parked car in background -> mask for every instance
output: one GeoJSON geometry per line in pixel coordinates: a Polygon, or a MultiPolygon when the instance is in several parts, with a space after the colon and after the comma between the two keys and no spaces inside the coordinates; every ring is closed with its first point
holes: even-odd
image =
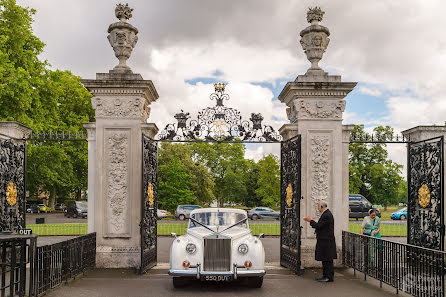
{"type": "MultiPolygon", "coordinates": [[[[370,209],[374,209],[371,204],[365,197],[360,194],[349,194],[349,218],[356,218],[356,220],[361,219],[369,215],[368,212],[370,209]]],[[[378,217],[381,217],[381,213],[379,209],[375,209],[378,217]]]]}
{"type": "Polygon", "coordinates": [[[57,203],[56,205],[55,203],[55,210],[62,211],[64,211],[65,207],[65,204],[61,203],[57,203]]]}
{"type": "Polygon", "coordinates": [[[394,220],[406,220],[407,218],[407,207],[405,207],[397,211],[392,213],[391,215],[391,219],[394,220]]]}
{"type": "Polygon", "coordinates": [[[249,218],[253,220],[262,219],[280,219],[280,212],[275,211],[270,208],[266,207],[257,207],[247,211],[247,213],[249,218]]]}
{"type": "Polygon", "coordinates": [[[72,217],[75,218],[80,217],[84,218],[87,217],[88,213],[88,206],[87,201],[68,201],[68,202],[64,215],[68,217],[72,217]]]}
{"type": "Polygon", "coordinates": [[[163,210],[157,209],[157,215],[158,219],[161,219],[167,217],[167,215],[168,215],[166,210],[163,210]]]}
{"type": "Polygon", "coordinates": [[[182,220],[188,219],[190,217],[190,213],[195,209],[202,208],[201,206],[197,205],[179,205],[176,210],[175,213],[175,218],[182,220]]]}
{"type": "Polygon", "coordinates": [[[50,208],[44,204],[39,204],[40,212],[44,212],[46,213],[51,211],[51,208],[50,208]]]}
{"type": "Polygon", "coordinates": [[[39,206],[34,204],[34,205],[29,206],[26,210],[27,213],[40,213],[40,208],[39,206]]]}
{"type": "Polygon", "coordinates": [[[172,233],[175,238],[170,249],[170,264],[169,275],[173,276],[173,286],[177,288],[195,280],[225,282],[246,279],[248,287],[261,288],[265,272],[265,253],[263,245],[260,239],[263,235],[253,236],[247,221],[247,215],[244,210],[227,208],[196,208],[190,215],[188,227],[184,236],[178,236],[172,233]]]}

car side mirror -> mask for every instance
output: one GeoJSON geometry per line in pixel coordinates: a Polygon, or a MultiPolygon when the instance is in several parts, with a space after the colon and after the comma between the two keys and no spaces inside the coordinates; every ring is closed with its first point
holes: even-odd
{"type": "Polygon", "coordinates": [[[264,238],[265,236],[264,232],[263,234],[262,232],[261,235],[260,233],[258,237],[260,238],[264,238]]]}
{"type": "Polygon", "coordinates": [[[173,232],[171,232],[171,237],[177,238],[177,234],[173,232]]]}

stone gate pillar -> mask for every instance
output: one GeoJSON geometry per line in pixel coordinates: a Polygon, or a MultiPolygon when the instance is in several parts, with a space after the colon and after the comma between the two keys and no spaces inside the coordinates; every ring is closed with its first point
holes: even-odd
{"type": "Polygon", "coordinates": [[[116,8],[115,13],[119,21],[110,25],[108,31],[108,39],[119,61],[118,65],[107,73],[96,73],[96,79],[85,79],[81,81],[93,96],[92,102],[95,113],[96,122],[83,125],[88,130],[89,152],[88,190],[89,210],[89,232],[97,232],[97,243],[96,266],[106,268],[140,268],[140,232],[142,185],[142,133],[156,134],[158,128],[153,124],[146,124],[151,110],[149,105],[159,97],[152,81],[143,79],[141,75],[133,73],[126,63],[137,40],[138,30],[127,22],[131,16],[132,8],[119,4],[116,8]]]}
{"type": "Polygon", "coordinates": [[[302,244],[302,266],[307,267],[319,266],[320,262],[314,261],[314,252],[316,241],[314,229],[307,223],[302,218],[309,215],[318,219],[319,215],[316,204],[321,200],[326,200],[335,220],[335,233],[338,250],[338,263],[342,244],[342,230],[348,230],[348,140],[353,126],[342,126],[342,117],[346,104],[345,97],[356,86],[357,82],[341,82],[341,76],[335,75],[329,75],[317,65],[329,43],[329,29],[317,23],[322,20],[324,12],[316,7],[308,11],[307,20],[312,24],[300,32],[301,38],[300,42],[308,59],[312,64],[306,73],[297,77],[295,81],[287,83],[277,99],[287,105],[287,114],[290,124],[283,125],[279,131],[285,140],[299,134],[301,135],[302,151],[302,177],[301,181],[302,193],[301,207],[302,244]]]}

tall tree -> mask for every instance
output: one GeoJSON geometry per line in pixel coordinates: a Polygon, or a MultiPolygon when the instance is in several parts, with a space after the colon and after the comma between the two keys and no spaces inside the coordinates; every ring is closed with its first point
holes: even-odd
{"type": "MultiPolygon", "coordinates": [[[[39,56],[44,48],[44,43],[35,36],[32,30],[33,17],[35,10],[17,5],[15,0],[0,0],[0,120],[17,121],[30,127],[35,131],[57,131],[76,132],[83,131],[82,122],[94,121],[94,113],[90,101],[91,96],[80,82],[80,78],[75,76],[68,71],[50,70],[48,62],[39,60],[39,56]]],[[[40,143],[30,142],[28,151],[27,188],[31,195],[37,196],[39,192],[45,191],[50,193],[50,206],[53,206],[57,196],[73,193],[79,198],[81,191],[86,192],[87,178],[87,155],[86,144],[60,143],[40,143]]]]}
{"type": "Polygon", "coordinates": [[[277,156],[270,154],[261,159],[258,163],[259,170],[257,184],[256,195],[261,199],[262,205],[273,207],[278,205],[280,202],[280,164],[277,156]]]}
{"type": "Polygon", "coordinates": [[[159,166],[159,173],[163,178],[159,182],[158,190],[159,196],[159,207],[164,208],[172,212],[174,211],[177,205],[193,203],[196,199],[194,192],[190,190],[192,177],[187,172],[186,166],[180,161],[179,157],[175,156],[168,164],[159,166]]]}
{"type": "Polygon", "coordinates": [[[245,173],[247,172],[250,165],[249,161],[244,158],[245,148],[244,144],[240,143],[190,143],[193,160],[204,163],[211,173],[215,181],[216,186],[214,192],[219,206],[222,207],[225,202],[239,202],[243,201],[247,195],[245,173]],[[232,184],[236,180],[236,184],[232,184]]]}
{"type": "MultiPolygon", "coordinates": [[[[187,145],[176,143],[167,143],[163,142],[159,150],[158,167],[171,164],[175,158],[180,159],[182,164],[185,166],[187,174],[190,176],[190,182],[187,188],[192,191],[196,200],[191,202],[202,205],[211,203],[215,198],[213,190],[215,185],[210,173],[203,163],[193,161],[191,156],[190,147],[187,145]]],[[[168,176],[165,176],[163,172],[159,171],[159,182],[169,183],[174,181],[168,179],[168,176]]],[[[160,196],[160,201],[166,197],[160,196]]]]}
{"type": "MultiPolygon", "coordinates": [[[[355,143],[349,145],[349,181],[350,193],[359,193],[366,197],[373,203],[387,205],[399,202],[401,197],[405,196],[406,183],[401,176],[402,165],[397,164],[388,158],[388,153],[386,149],[386,144],[382,143],[367,144],[363,143],[355,143]]],[[[391,137],[394,133],[392,128],[388,126],[384,127],[380,126],[374,129],[377,138],[391,137]]],[[[351,133],[357,136],[365,138],[366,134],[363,125],[356,125],[351,133]]]]}

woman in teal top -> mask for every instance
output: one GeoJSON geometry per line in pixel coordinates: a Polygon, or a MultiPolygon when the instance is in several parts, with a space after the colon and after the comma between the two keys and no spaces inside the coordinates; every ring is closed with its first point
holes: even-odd
{"type": "Polygon", "coordinates": [[[375,209],[370,209],[369,212],[369,216],[365,217],[361,226],[361,232],[359,233],[366,235],[378,238],[381,238],[380,231],[380,221],[379,217],[377,217],[375,209]]]}

